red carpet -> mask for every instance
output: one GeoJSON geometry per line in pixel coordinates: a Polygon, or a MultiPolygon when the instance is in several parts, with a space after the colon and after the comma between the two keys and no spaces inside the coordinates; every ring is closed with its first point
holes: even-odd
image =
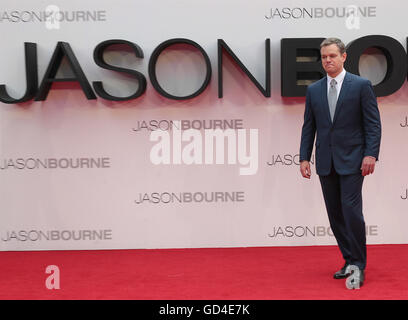
{"type": "Polygon", "coordinates": [[[368,250],[368,263],[366,271],[366,282],[360,290],[348,290],[345,285],[345,280],[334,280],[331,275],[343,265],[337,246],[235,248],[136,250],[68,251],[0,252],[0,299],[122,299],[165,300],[219,300],[320,299],[408,299],[408,245],[369,245],[368,250]],[[45,285],[46,278],[50,275],[45,272],[47,265],[57,265],[60,270],[60,290],[48,290],[45,285]]]}

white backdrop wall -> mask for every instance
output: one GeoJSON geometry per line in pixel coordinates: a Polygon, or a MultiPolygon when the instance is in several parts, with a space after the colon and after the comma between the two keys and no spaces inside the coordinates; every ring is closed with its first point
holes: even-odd
{"type": "MultiPolygon", "coordinates": [[[[37,42],[39,82],[41,81],[58,41],[69,42],[89,81],[103,81],[106,90],[113,95],[128,96],[139,87],[132,77],[99,68],[93,60],[93,50],[100,42],[111,39],[122,39],[136,43],[143,49],[144,58],[138,60],[130,50],[110,50],[104,56],[110,63],[141,72],[147,77],[147,88],[144,96],[125,102],[115,102],[102,99],[88,100],[78,84],[54,83],[45,101],[32,101],[19,104],[0,104],[0,250],[36,250],[269,246],[295,246],[336,244],[329,227],[319,182],[314,169],[311,181],[300,178],[298,153],[305,98],[282,98],[280,92],[280,42],[281,38],[340,37],[346,44],[365,35],[381,34],[393,37],[406,48],[406,13],[408,5],[405,1],[394,1],[395,7],[381,1],[312,1],[168,0],[28,1],[3,0],[1,10],[1,35],[0,84],[6,84],[10,96],[21,97],[25,91],[24,42],[37,42]],[[210,85],[200,96],[186,101],[169,100],[157,93],[149,81],[148,64],[152,52],[161,42],[173,38],[188,38],[200,44],[210,57],[212,72],[210,85]],[[237,159],[236,163],[227,163],[228,148],[223,149],[225,158],[214,164],[205,164],[205,130],[194,131],[202,134],[181,143],[181,149],[187,148],[180,164],[156,164],[150,154],[159,147],[158,141],[151,141],[151,134],[170,134],[170,152],[178,151],[172,135],[187,132],[167,129],[168,122],[182,121],[196,126],[216,120],[236,123],[230,134],[245,133],[247,152],[252,154],[250,175],[241,174],[249,165],[237,159]],[[271,38],[271,98],[265,98],[231,60],[224,56],[224,98],[218,99],[217,60],[217,39],[223,39],[264,87],[265,83],[265,41],[271,38]],[[344,17],[330,16],[307,18],[268,16],[286,8],[342,8],[351,4],[363,8],[370,7],[371,16],[360,16],[359,28],[348,28],[344,17]],[[28,12],[43,12],[52,4],[74,21],[41,22],[33,20],[28,12]],[[203,150],[202,164],[187,163],[199,151],[203,150]],[[98,22],[77,13],[99,11],[98,22]],[[203,149],[197,144],[192,154],[192,141],[203,143],[203,149]],[[160,121],[161,128],[153,127],[160,121]]],[[[401,89],[389,96],[378,99],[383,127],[381,150],[375,173],[365,179],[363,191],[368,244],[408,243],[407,188],[408,175],[406,169],[408,128],[407,123],[408,86],[404,83],[401,89]]],[[[158,60],[157,73],[161,85],[171,94],[186,95],[197,90],[204,78],[205,66],[200,53],[185,46],[177,46],[164,51],[158,60]]],[[[387,68],[383,55],[374,53],[360,58],[360,73],[377,84],[387,68]]],[[[69,75],[70,69],[65,63],[59,72],[61,76],[69,75]]]]}

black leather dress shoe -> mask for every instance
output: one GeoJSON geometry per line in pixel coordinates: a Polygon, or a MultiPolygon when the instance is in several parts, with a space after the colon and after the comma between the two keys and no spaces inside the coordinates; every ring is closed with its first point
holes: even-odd
{"type": "Polygon", "coordinates": [[[350,265],[346,262],[342,269],[336,272],[333,277],[335,278],[333,279],[342,279],[346,278],[351,274],[350,272],[346,273],[347,266],[350,265]]]}

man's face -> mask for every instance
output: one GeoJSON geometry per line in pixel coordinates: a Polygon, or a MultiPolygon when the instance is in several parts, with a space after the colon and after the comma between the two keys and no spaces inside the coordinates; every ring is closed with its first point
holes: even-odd
{"type": "Polygon", "coordinates": [[[320,51],[321,55],[322,65],[327,74],[334,78],[335,77],[342,71],[344,63],[346,59],[346,53],[341,54],[339,49],[336,44],[332,44],[327,46],[322,47],[320,51]]]}

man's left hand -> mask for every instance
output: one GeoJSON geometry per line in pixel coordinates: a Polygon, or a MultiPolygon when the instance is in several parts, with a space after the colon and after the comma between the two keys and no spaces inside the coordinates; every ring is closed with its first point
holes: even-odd
{"type": "Polygon", "coordinates": [[[374,171],[376,159],[374,157],[370,156],[367,156],[363,158],[362,164],[360,169],[362,170],[362,175],[365,176],[373,173],[374,171]]]}

